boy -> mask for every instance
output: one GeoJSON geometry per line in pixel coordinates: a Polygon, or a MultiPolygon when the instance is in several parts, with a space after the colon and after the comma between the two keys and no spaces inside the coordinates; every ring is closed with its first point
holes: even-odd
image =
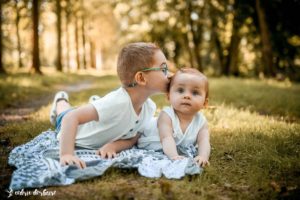
{"type": "Polygon", "coordinates": [[[55,118],[60,146],[60,163],[63,165],[70,165],[75,164],[80,168],[86,168],[85,162],[74,155],[74,146],[76,146],[93,149],[98,149],[97,152],[102,158],[110,158],[115,157],[117,152],[130,148],[136,143],[139,136],[138,132],[142,132],[146,123],[153,116],[156,109],[156,104],[148,97],[154,94],[167,91],[167,87],[169,82],[168,75],[167,61],[162,51],[153,43],[132,43],[124,47],[119,54],[117,65],[117,72],[122,84],[122,87],[89,104],[73,109],[68,102],[68,95],[64,92],[60,92],[56,94],[50,114],[50,119],[54,124],[55,118]]]}

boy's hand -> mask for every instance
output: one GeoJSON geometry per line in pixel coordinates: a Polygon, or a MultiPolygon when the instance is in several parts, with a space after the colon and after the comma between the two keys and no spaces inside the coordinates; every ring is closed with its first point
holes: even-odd
{"type": "Polygon", "coordinates": [[[85,162],[76,156],[68,154],[66,155],[62,155],[60,158],[60,164],[63,166],[67,165],[71,165],[75,164],[78,168],[82,169],[86,167],[86,166],[85,162]]]}
{"type": "Polygon", "coordinates": [[[185,158],[186,157],[178,155],[177,156],[173,156],[172,155],[171,160],[181,160],[185,158]]]}
{"type": "Polygon", "coordinates": [[[96,154],[100,155],[102,159],[106,158],[110,159],[115,157],[117,156],[116,153],[115,147],[113,143],[108,143],[106,144],[99,149],[97,150],[96,154]]]}
{"type": "Polygon", "coordinates": [[[208,160],[209,159],[207,159],[203,157],[198,155],[198,156],[195,157],[194,160],[198,165],[202,167],[209,166],[210,164],[208,160]]]}

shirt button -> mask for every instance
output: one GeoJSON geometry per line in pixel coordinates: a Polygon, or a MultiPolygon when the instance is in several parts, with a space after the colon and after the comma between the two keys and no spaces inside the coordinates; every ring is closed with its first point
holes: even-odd
{"type": "Polygon", "coordinates": [[[130,129],[130,132],[134,131],[132,130],[134,129],[130,129]]]}
{"type": "Polygon", "coordinates": [[[136,125],[139,121],[138,119],[136,122],[136,125]]]}

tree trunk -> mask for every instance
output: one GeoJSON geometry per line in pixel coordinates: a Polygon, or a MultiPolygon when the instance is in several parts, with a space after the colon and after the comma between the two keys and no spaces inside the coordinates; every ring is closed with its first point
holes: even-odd
{"type": "MultiPolygon", "coordinates": [[[[194,56],[192,51],[192,47],[190,47],[190,35],[188,34],[192,34],[187,30],[186,35],[185,33],[184,38],[186,46],[189,56],[190,63],[190,67],[194,68],[195,66],[194,61],[195,63],[194,56]]],[[[184,15],[186,23],[187,26],[190,22],[190,9],[185,9],[185,13],[184,11],[185,17],[184,15]]],[[[187,1],[187,5],[189,8],[189,4],[187,1]]],[[[184,67],[189,67],[185,65],[184,65],[184,67]]]]}
{"type": "Polygon", "coordinates": [[[203,70],[202,65],[202,61],[200,51],[201,38],[202,34],[200,28],[201,30],[201,26],[199,24],[195,24],[195,23],[192,18],[191,20],[191,15],[193,10],[192,6],[192,2],[191,1],[187,1],[187,16],[188,22],[191,28],[192,42],[193,40],[194,48],[194,53],[197,65],[198,70],[202,72],[203,70]],[[195,26],[196,28],[198,30],[195,30],[195,26]]]}
{"type": "Polygon", "coordinates": [[[79,32],[78,28],[79,30],[78,25],[78,20],[77,13],[75,13],[75,40],[76,52],[76,56],[77,70],[81,69],[80,68],[80,62],[79,47],[79,39],[78,32],[79,32]]]}
{"type": "Polygon", "coordinates": [[[84,69],[88,68],[86,66],[86,47],[85,49],[86,45],[85,30],[85,11],[83,1],[81,0],[81,7],[82,11],[81,20],[82,23],[81,24],[82,42],[83,54],[83,67],[84,69]]]}
{"type": "Polygon", "coordinates": [[[217,34],[216,29],[215,31],[213,27],[211,38],[212,42],[212,44],[215,48],[216,49],[217,59],[219,63],[221,71],[221,74],[226,75],[228,75],[228,71],[225,66],[225,58],[223,54],[223,50],[222,47],[221,42],[217,34]]]}
{"type": "Polygon", "coordinates": [[[70,15],[70,11],[68,10],[70,6],[70,0],[66,0],[66,6],[65,10],[66,16],[65,23],[66,31],[65,29],[66,35],[66,62],[65,62],[67,70],[69,71],[70,69],[70,44],[69,31],[70,15]]]}
{"type": "MultiPolygon", "coordinates": [[[[186,45],[187,50],[189,55],[190,63],[190,67],[194,68],[192,67],[196,66],[194,64],[194,58],[193,53],[189,45],[189,40],[188,33],[186,33],[184,37],[186,45]]],[[[189,67],[185,65],[184,65],[184,67],[189,67]]]]}
{"type": "Polygon", "coordinates": [[[238,23],[235,16],[233,20],[233,26],[231,39],[229,49],[229,53],[225,64],[226,72],[231,74],[235,76],[239,76],[238,58],[239,54],[239,49],[238,49],[241,39],[240,35],[239,34],[239,28],[238,23]]]}
{"type": "Polygon", "coordinates": [[[20,23],[20,12],[18,6],[18,2],[19,1],[15,0],[15,5],[14,3],[15,7],[16,15],[16,19],[15,23],[16,27],[17,43],[18,57],[18,67],[21,68],[23,67],[22,58],[21,59],[22,50],[20,40],[19,21],[20,23]]]}
{"type": "Polygon", "coordinates": [[[34,73],[42,74],[41,69],[40,71],[40,67],[39,48],[39,37],[38,33],[39,17],[39,1],[37,0],[33,0],[32,5],[32,9],[33,27],[33,42],[32,61],[32,70],[30,70],[34,73]]]}
{"type": "Polygon", "coordinates": [[[86,47],[85,49],[86,43],[85,34],[85,30],[84,26],[85,26],[84,18],[82,15],[82,25],[81,23],[82,27],[81,25],[82,32],[81,30],[82,34],[82,42],[83,48],[82,46],[83,50],[83,67],[84,69],[88,68],[86,66],[86,47]]]}
{"type": "Polygon", "coordinates": [[[275,76],[275,73],[273,61],[273,55],[271,42],[270,38],[270,34],[266,20],[265,13],[264,9],[262,8],[260,0],[256,0],[256,7],[258,18],[259,25],[261,38],[262,44],[262,56],[264,67],[263,65],[264,73],[265,75],[270,76],[275,76]]]}
{"type": "Polygon", "coordinates": [[[181,46],[177,38],[176,40],[175,38],[174,42],[175,42],[174,57],[174,62],[176,65],[177,67],[179,64],[179,59],[181,50],[181,46]]]}
{"type": "Polygon", "coordinates": [[[90,39],[89,41],[90,45],[90,60],[91,68],[96,69],[96,58],[95,49],[95,45],[91,38],[90,39]]]}
{"type": "Polygon", "coordinates": [[[229,73],[225,66],[225,57],[223,54],[223,50],[221,42],[218,35],[217,22],[216,17],[216,13],[213,12],[213,9],[211,5],[209,3],[209,17],[210,17],[212,21],[211,34],[211,46],[212,51],[215,47],[217,58],[217,59],[219,63],[221,74],[226,75],[229,73]]]}
{"type": "Polygon", "coordinates": [[[63,72],[62,71],[63,68],[61,60],[62,55],[61,34],[61,9],[60,0],[56,0],[56,8],[57,24],[56,22],[57,28],[57,50],[56,67],[57,71],[63,72]]]}
{"type": "Polygon", "coordinates": [[[2,3],[3,5],[2,0],[0,0],[0,74],[5,74],[6,72],[3,65],[2,60],[2,49],[3,51],[2,44],[2,3]]]}

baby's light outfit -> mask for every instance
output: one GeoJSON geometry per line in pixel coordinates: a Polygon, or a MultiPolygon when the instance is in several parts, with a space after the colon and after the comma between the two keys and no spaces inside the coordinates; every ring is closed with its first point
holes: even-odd
{"type": "MultiPolygon", "coordinates": [[[[185,146],[192,145],[190,144],[196,145],[197,139],[198,134],[200,129],[202,128],[206,121],[206,119],[204,115],[200,112],[197,113],[194,117],[184,133],[183,133],[181,128],[179,119],[174,110],[173,107],[166,107],[161,111],[166,113],[171,119],[173,128],[173,136],[175,140],[176,144],[176,146],[185,146]]],[[[151,150],[149,149],[156,150],[161,150],[162,146],[160,140],[159,134],[157,126],[157,118],[152,118],[145,128],[143,133],[141,136],[138,141],[138,147],[141,148],[151,150]]]]}

